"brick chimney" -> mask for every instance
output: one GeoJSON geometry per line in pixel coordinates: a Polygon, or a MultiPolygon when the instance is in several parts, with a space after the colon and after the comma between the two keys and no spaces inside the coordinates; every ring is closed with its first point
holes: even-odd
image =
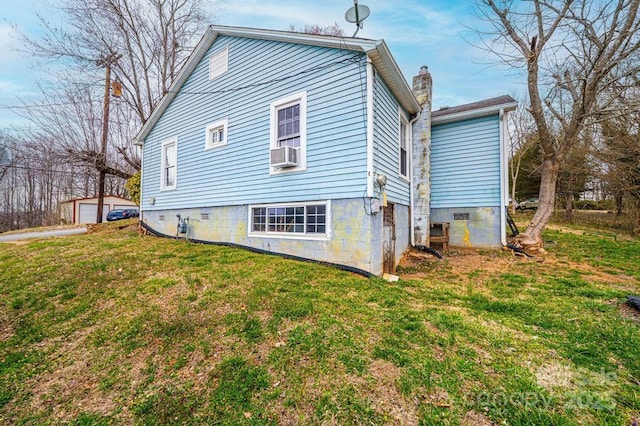
{"type": "Polygon", "coordinates": [[[414,245],[429,247],[430,223],[430,168],[431,124],[432,88],[432,79],[427,66],[422,66],[417,76],[413,77],[413,93],[422,109],[413,125],[412,134],[412,171],[413,201],[412,222],[414,229],[414,245]]]}

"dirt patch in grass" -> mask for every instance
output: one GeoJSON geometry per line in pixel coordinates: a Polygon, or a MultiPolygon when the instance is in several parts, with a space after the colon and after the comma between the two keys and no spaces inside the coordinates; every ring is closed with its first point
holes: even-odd
{"type": "Polygon", "coordinates": [[[640,311],[639,311],[631,306],[626,302],[624,302],[618,306],[618,310],[620,313],[622,317],[633,320],[635,322],[640,325],[640,311]]]}
{"type": "Polygon", "coordinates": [[[3,311],[5,310],[0,309],[0,343],[4,342],[11,338],[14,334],[14,328],[9,320],[9,316],[8,312],[3,311]]]}
{"type": "MultiPolygon", "coordinates": [[[[34,378],[29,386],[33,393],[32,407],[38,412],[45,413],[50,412],[47,417],[54,418],[65,421],[69,421],[77,417],[80,412],[89,412],[100,415],[108,415],[114,412],[120,405],[104,393],[97,391],[101,380],[92,370],[92,364],[96,358],[89,348],[87,337],[92,327],[74,335],[74,339],[68,339],[48,357],[51,361],[52,367],[45,373],[34,378]],[[84,357],[78,357],[78,353],[84,353],[84,357]]],[[[56,342],[43,342],[43,346],[55,346],[56,342]]]]}
{"type": "Polygon", "coordinates": [[[561,232],[570,233],[576,235],[584,235],[586,231],[574,229],[559,225],[553,224],[548,224],[545,229],[552,230],[561,232]]]}
{"type": "Polygon", "coordinates": [[[461,421],[461,425],[466,426],[492,426],[496,423],[491,422],[487,417],[482,414],[472,410],[472,411],[467,412],[461,421]]]}
{"type": "Polygon", "coordinates": [[[587,281],[614,284],[627,284],[635,282],[635,278],[627,275],[606,273],[593,266],[586,263],[580,263],[568,260],[569,259],[559,259],[552,254],[548,253],[545,256],[545,265],[555,268],[561,266],[568,267],[572,269],[580,271],[584,275],[587,281]]]}
{"type": "Polygon", "coordinates": [[[124,231],[132,231],[134,232],[139,230],[139,225],[137,219],[126,219],[124,220],[104,223],[98,224],[86,224],[87,232],[89,234],[106,234],[124,231]]]}
{"type": "Polygon", "coordinates": [[[557,391],[570,389],[574,387],[575,372],[568,366],[556,363],[548,363],[536,369],[535,373],[537,384],[550,391],[557,391]]]}
{"type": "Polygon", "coordinates": [[[519,257],[500,250],[482,250],[462,248],[455,248],[445,254],[444,260],[439,260],[428,254],[416,251],[410,251],[403,257],[400,263],[399,274],[408,278],[420,278],[433,275],[433,271],[447,272],[451,274],[467,274],[479,271],[483,276],[509,272],[514,266],[534,262],[535,259],[519,257]]]}
{"type": "Polygon", "coordinates": [[[398,274],[401,278],[416,279],[433,276],[434,271],[441,271],[453,275],[473,276],[479,278],[497,276],[501,273],[516,273],[526,266],[543,264],[545,269],[550,269],[558,267],[568,267],[582,272],[588,281],[613,284],[629,284],[634,282],[636,278],[626,275],[608,273],[586,263],[573,262],[567,259],[560,259],[552,253],[547,252],[531,258],[522,257],[505,250],[487,250],[455,248],[445,255],[444,260],[439,260],[430,255],[421,252],[411,251],[406,254],[401,261],[398,274]]]}
{"type": "Polygon", "coordinates": [[[38,378],[37,383],[30,387],[33,391],[33,407],[40,412],[51,411],[50,417],[65,421],[69,421],[77,417],[80,412],[89,412],[101,415],[107,415],[114,412],[120,406],[115,401],[103,393],[97,391],[99,384],[99,378],[90,372],[89,363],[84,360],[76,359],[69,364],[60,367],[38,378]]]}
{"type": "Polygon", "coordinates": [[[418,418],[415,404],[400,394],[396,386],[396,381],[401,377],[401,370],[390,362],[383,360],[375,360],[370,364],[369,369],[370,374],[376,381],[372,397],[373,407],[389,414],[394,419],[393,423],[398,424],[409,425],[418,423],[418,418]]]}

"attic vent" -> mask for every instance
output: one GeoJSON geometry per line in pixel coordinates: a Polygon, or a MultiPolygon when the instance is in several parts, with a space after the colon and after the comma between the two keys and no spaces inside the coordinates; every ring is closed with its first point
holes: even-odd
{"type": "Polygon", "coordinates": [[[222,75],[227,72],[228,68],[228,47],[225,48],[215,53],[210,57],[209,66],[209,79],[212,80],[222,75]]]}
{"type": "Polygon", "coordinates": [[[164,221],[165,217],[164,215],[159,215],[158,220],[160,221],[164,221]]]}
{"type": "Polygon", "coordinates": [[[201,220],[209,220],[209,213],[201,213],[201,220]]]}
{"type": "Polygon", "coordinates": [[[453,216],[453,218],[455,221],[462,220],[468,221],[470,217],[469,213],[454,213],[453,216]]]}

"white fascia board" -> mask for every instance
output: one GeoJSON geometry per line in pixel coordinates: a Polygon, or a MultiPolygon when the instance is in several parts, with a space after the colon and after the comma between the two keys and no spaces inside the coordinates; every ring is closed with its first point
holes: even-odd
{"type": "Polygon", "coordinates": [[[287,42],[333,48],[361,51],[363,52],[375,48],[378,42],[374,40],[357,38],[342,37],[310,34],[290,31],[283,31],[243,27],[221,26],[210,26],[211,30],[221,35],[276,41],[287,42]]]}
{"type": "Polygon", "coordinates": [[[516,110],[517,102],[510,102],[510,103],[495,105],[488,107],[480,108],[447,115],[432,117],[432,125],[450,123],[470,119],[499,114],[501,110],[508,111],[516,110]]]}
{"type": "Polygon", "coordinates": [[[405,110],[412,114],[420,112],[421,108],[401,71],[393,57],[384,40],[381,40],[372,50],[366,51],[375,66],[377,70],[381,75],[405,110]]]}

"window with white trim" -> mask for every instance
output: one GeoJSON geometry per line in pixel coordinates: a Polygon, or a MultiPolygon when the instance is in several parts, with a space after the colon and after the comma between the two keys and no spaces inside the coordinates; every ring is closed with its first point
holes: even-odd
{"type": "Polygon", "coordinates": [[[399,160],[399,172],[401,176],[408,179],[409,177],[409,167],[410,163],[409,158],[410,132],[409,124],[405,118],[401,114],[400,121],[399,160]]]}
{"type": "Polygon", "coordinates": [[[296,104],[278,109],[277,112],[277,138],[276,143],[277,147],[281,147],[285,146],[299,148],[300,146],[300,104],[296,102],[296,104]]]}
{"type": "Polygon", "coordinates": [[[282,172],[302,170],[306,169],[306,132],[307,110],[307,92],[304,91],[270,103],[271,115],[270,126],[271,130],[270,147],[272,149],[287,147],[293,148],[297,150],[297,154],[296,159],[297,163],[296,167],[278,168],[271,167],[271,173],[278,173],[282,172]]]}
{"type": "Polygon", "coordinates": [[[280,205],[268,206],[251,206],[251,221],[250,228],[252,233],[279,234],[287,234],[317,236],[323,236],[327,234],[328,224],[327,203],[313,203],[309,204],[280,205]]]}
{"type": "Polygon", "coordinates": [[[228,71],[228,47],[226,47],[221,50],[212,54],[209,61],[209,79],[212,80],[224,74],[228,71]]]}
{"type": "Polygon", "coordinates": [[[227,131],[228,125],[228,121],[229,120],[226,119],[210,124],[206,127],[206,140],[205,149],[209,149],[219,147],[227,144],[227,137],[228,139],[227,131]]]}
{"type": "Polygon", "coordinates": [[[173,138],[162,143],[161,148],[161,189],[166,190],[175,189],[177,181],[177,138],[173,138]]]}

